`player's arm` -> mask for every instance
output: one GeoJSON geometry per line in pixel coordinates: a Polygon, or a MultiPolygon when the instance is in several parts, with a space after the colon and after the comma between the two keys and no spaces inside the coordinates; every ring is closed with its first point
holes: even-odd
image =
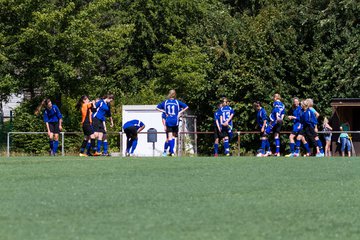
{"type": "Polygon", "coordinates": [[[59,130],[62,131],[62,121],[63,121],[61,117],[59,120],[59,130]]]}
{"type": "Polygon", "coordinates": [[[48,122],[45,122],[47,130],[47,131],[49,138],[51,134],[49,124],[48,122]]]}
{"type": "Polygon", "coordinates": [[[262,129],[261,127],[261,132],[264,132],[265,131],[265,127],[267,122],[266,118],[263,122],[262,129]]]}
{"type": "Polygon", "coordinates": [[[156,108],[156,110],[162,112],[166,114],[164,102],[163,102],[159,104],[158,104],[156,108]]]}
{"type": "Polygon", "coordinates": [[[139,133],[140,132],[145,128],[145,125],[144,125],[140,127],[137,132],[139,133]]]}
{"type": "Polygon", "coordinates": [[[114,125],[113,119],[110,115],[109,120],[110,118],[110,127],[113,127],[114,125]]]}
{"type": "MultiPolygon", "coordinates": [[[[220,133],[221,131],[221,125],[220,127],[219,122],[220,121],[216,120],[216,124],[219,131],[220,133]]],[[[220,116],[220,120],[221,122],[221,118],[220,116]]]]}
{"type": "Polygon", "coordinates": [[[184,112],[187,110],[188,110],[189,107],[187,105],[186,107],[182,109],[179,113],[179,116],[184,112]]]}
{"type": "Polygon", "coordinates": [[[106,123],[106,121],[103,121],[103,125],[105,132],[107,132],[106,123]]]}
{"type": "Polygon", "coordinates": [[[222,125],[224,126],[228,126],[230,121],[231,121],[234,115],[235,114],[231,114],[229,118],[228,117],[227,121],[225,121],[222,125]]]}

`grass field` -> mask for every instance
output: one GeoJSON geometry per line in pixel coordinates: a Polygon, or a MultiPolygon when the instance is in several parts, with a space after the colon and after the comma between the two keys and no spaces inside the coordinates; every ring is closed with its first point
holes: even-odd
{"type": "Polygon", "coordinates": [[[73,157],[42,158],[0,158],[0,239],[182,239],[360,239],[360,158],[303,158],[299,159],[234,157],[228,158],[84,158],[73,157]]]}

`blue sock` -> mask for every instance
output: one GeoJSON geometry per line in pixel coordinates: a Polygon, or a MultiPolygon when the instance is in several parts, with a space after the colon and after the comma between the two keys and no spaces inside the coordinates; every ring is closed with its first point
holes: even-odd
{"type": "Polygon", "coordinates": [[[275,139],[276,153],[279,153],[280,151],[280,139],[278,138],[275,139]]]}
{"type": "Polygon", "coordinates": [[[97,140],[97,150],[96,150],[99,154],[101,152],[102,140],[97,140]]]}
{"type": "Polygon", "coordinates": [[[214,144],[214,154],[218,154],[218,148],[219,144],[214,144]]]}
{"type": "Polygon", "coordinates": [[[137,146],[138,140],[139,139],[134,139],[132,143],[131,152],[129,153],[133,154],[137,146]]]}
{"type": "Polygon", "coordinates": [[[265,142],[268,140],[261,140],[261,153],[264,154],[265,154],[265,153],[266,149],[265,151],[267,143],[265,142]]]}
{"type": "Polygon", "coordinates": [[[301,142],[300,140],[296,140],[295,147],[296,145],[295,149],[295,153],[298,154],[299,154],[300,150],[300,146],[301,142]]]}
{"type": "Polygon", "coordinates": [[[304,147],[306,151],[306,152],[310,154],[311,151],[308,143],[306,143],[305,142],[304,147]]]}
{"type": "Polygon", "coordinates": [[[164,145],[164,153],[166,153],[169,146],[169,143],[166,141],[164,145]]]}
{"type": "Polygon", "coordinates": [[[289,146],[290,144],[290,149],[291,153],[294,153],[295,147],[295,143],[290,143],[289,146]]]}
{"type": "Polygon", "coordinates": [[[103,153],[107,154],[108,152],[108,144],[107,140],[104,140],[103,143],[103,151],[104,149],[103,153]]]}
{"type": "Polygon", "coordinates": [[[175,139],[170,140],[167,142],[169,142],[170,152],[170,153],[174,153],[175,141],[175,139]]]}
{"type": "Polygon", "coordinates": [[[49,142],[51,152],[52,150],[53,152],[53,142],[55,141],[51,140],[49,142]]]}
{"type": "Polygon", "coordinates": [[[57,153],[59,142],[60,141],[54,141],[53,146],[53,150],[54,154],[57,153]]]}
{"type": "Polygon", "coordinates": [[[319,146],[320,153],[324,153],[323,146],[322,147],[322,142],[320,140],[316,140],[317,144],[318,148],[319,146]]]}
{"type": "Polygon", "coordinates": [[[225,154],[228,154],[230,152],[229,145],[229,140],[228,139],[224,139],[224,146],[225,154]]]}
{"type": "Polygon", "coordinates": [[[266,141],[266,148],[265,146],[266,150],[266,151],[271,152],[270,145],[270,143],[268,139],[266,141]]]}

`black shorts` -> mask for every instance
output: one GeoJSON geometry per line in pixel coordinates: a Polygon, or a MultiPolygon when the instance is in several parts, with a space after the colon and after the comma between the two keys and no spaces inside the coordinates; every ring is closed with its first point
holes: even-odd
{"type": "Polygon", "coordinates": [[[281,132],[282,124],[283,123],[276,123],[274,126],[272,131],[274,132],[272,133],[280,133],[281,132]]]}
{"type": "Polygon", "coordinates": [[[92,125],[89,123],[83,123],[82,130],[83,128],[83,132],[85,136],[89,136],[93,134],[94,134],[94,130],[92,125]]]}
{"type": "Polygon", "coordinates": [[[49,128],[51,133],[58,134],[60,133],[59,126],[59,122],[48,122],[49,128]]]}
{"type": "Polygon", "coordinates": [[[178,131],[178,126],[166,126],[166,133],[172,132],[175,137],[177,137],[178,132],[179,130],[178,131]]]}
{"type": "Polygon", "coordinates": [[[306,137],[313,139],[315,139],[318,135],[315,131],[315,129],[309,126],[306,126],[305,129],[305,133],[306,137]]]}
{"type": "Polygon", "coordinates": [[[266,131],[262,132],[261,131],[260,129],[259,133],[260,131],[260,138],[266,137],[267,139],[268,135],[266,133],[266,131]]]}
{"type": "Polygon", "coordinates": [[[222,131],[221,133],[216,125],[214,128],[214,138],[216,139],[220,139],[220,140],[224,137],[222,133],[222,131]]]}
{"type": "Polygon", "coordinates": [[[94,117],[93,120],[93,128],[94,132],[99,132],[106,133],[105,129],[104,128],[104,123],[103,121],[98,119],[99,118],[94,117]]]}
{"type": "Polygon", "coordinates": [[[231,130],[230,132],[229,129],[227,126],[222,126],[221,132],[222,138],[226,137],[230,137],[231,130]]]}
{"type": "Polygon", "coordinates": [[[127,138],[130,139],[137,139],[138,131],[137,133],[137,128],[134,126],[130,126],[132,127],[125,128],[124,131],[126,135],[127,138]]]}

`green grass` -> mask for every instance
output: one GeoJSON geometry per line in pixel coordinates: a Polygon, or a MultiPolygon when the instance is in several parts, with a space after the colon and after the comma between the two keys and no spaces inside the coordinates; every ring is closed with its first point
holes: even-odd
{"type": "Polygon", "coordinates": [[[248,158],[244,157],[218,158],[91,158],[66,157],[49,158],[12,157],[0,159],[0,239],[164,239],[344,239],[360,239],[360,162],[360,158],[302,158],[296,159],[274,158],[248,158]]]}

